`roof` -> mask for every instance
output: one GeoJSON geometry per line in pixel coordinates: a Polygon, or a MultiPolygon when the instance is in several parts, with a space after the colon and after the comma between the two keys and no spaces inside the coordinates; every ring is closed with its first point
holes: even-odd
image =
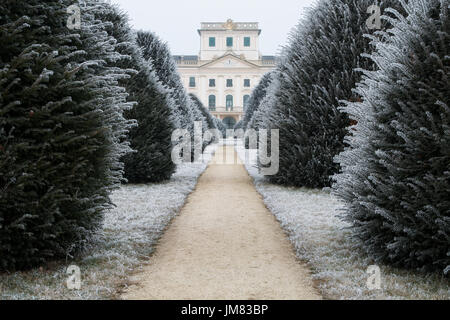
{"type": "Polygon", "coordinates": [[[198,31],[199,35],[203,31],[224,31],[228,30],[241,31],[257,31],[259,35],[261,33],[261,29],[259,29],[259,22],[235,22],[231,19],[229,19],[225,22],[202,22],[201,27],[198,31]]]}

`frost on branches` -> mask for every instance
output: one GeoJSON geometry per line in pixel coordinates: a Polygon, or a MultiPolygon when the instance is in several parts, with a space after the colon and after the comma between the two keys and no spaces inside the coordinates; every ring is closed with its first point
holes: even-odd
{"type": "Polygon", "coordinates": [[[116,50],[120,55],[113,64],[127,70],[130,74],[129,78],[121,80],[121,84],[125,87],[129,95],[127,100],[134,103],[133,108],[125,113],[126,118],[137,121],[137,125],[130,130],[128,136],[133,152],[126,155],[123,159],[125,166],[125,178],[131,183],[140,183],[159,182],[170,178],[175,171],[175,165],[171,160],[171,152],[172,148],[171,135],[175,128],[170,102],[165,89],[157,80],[157,76],[143,58],[142,53],[136,42],[136,36],[129,25],[127,15],[115,6],[102,1],[99,5],[102,9],[99,13],[99,17],[104,23],[108,34],[114,37],[116,50]]]}
{"type": "Polygon", "coordinates": [[[356,122],[346,140],[350,147],[336,158],[342,167],[342,173],[336,176],[335,192],[346,204],[345,217],[353,226],[355,236],[362,240],[362,246],[377,260],[389,262],[397,266],[427,270],[438,270],[450,275],[450,81],[450,23],[449,0],[411,0],[403,5],[407,13],[404,17],[397,13],[397,19],[392,21],[394,28],[385,34],[386,42],[372,39],[377,50],[370,57],[380,70],[375,71],[365,70],[363,79],[356,91],[362,98],[362,102],[347,103],[344,110],[356,122]]]}
{"type": "Polygon", "coordinates": [[[98,9],[95,1],[86,1],[82,11],[81,30],[72,30],[67,27],[67,9],[73,2],[63,0],[55,1],[17,0],[0,2],[0,35],[0,146],[0,269],[24,268],[42,263],[50,259],[71,256],[83,247],[101,223],[104,211],[112,206],[109,196],[112,189],[119,185],[122,179],[123,165],[119,160],[129,149],[125,138],[131,123],[123,118],[124,110],[131,107],[127,102],[125,89],[119,85],[119,81],[127,76],[123,69],[109,66],[108,62],[115,59],[113,39],[102,31],[104,25],[93,16],[98,9]]]}
{"type": "MultiPolygon", "coordinates": [[[[339,111],[342,100],[359,100],[352,90],[362,76],[354,68],[372,69],[372,61],[360,55],[371,51],[370,41],[364,35],[372,32],[366,25],[368,7],[374,4],[374,0],[320,0],[305,16],[291,33],[289,43],[283,53],[284,65],[278,75],[278,90],[270,94],[272,107],[268,109],[262,121],[268,121],[267,125],[280,129],[280,169],[278,174],[271,176],[270,180],[275,183],[316,188],[331,186],[331,176],[339,171],[339,165],[333,161],[334,157],[344,149],[344,138],[350,123],[347,115],[339,111]]],[[[380,3],[383,11],[387,7],[400,5],[397,0],[390,0],[380,3]]],[[[386,27],[386,21],[381,28],[386,27]]]]}

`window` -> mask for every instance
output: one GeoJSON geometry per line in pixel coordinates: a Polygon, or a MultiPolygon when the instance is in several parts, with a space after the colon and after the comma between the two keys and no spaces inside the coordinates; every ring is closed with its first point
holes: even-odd
{"type": "Polygon", "coordinates": [[[195,77],[190,77],[189,80],[189,87],[194,87],[196,86],[195,77]]]}
{"type": "Polygon", "coordinates": [[[244,87],[250,87],[250,79],[244,79],[244,87]]]}
{"type": "Polygon", "coordinates": [[[226,98],[226,111],[232,111],[233,109],[233,96],[231,95],[227,95],[226,98]]]}
{"type": "Polygon", "coordinates": [[[236,120],[232,117],[228,117],[224,118],[222,122],[223,122],[223,123],[227,129],[233,129],[236,124],[236,120]]]}
{"type": "Polygon", "coordinates": [[[215,87],[216,86],[215,83],[215,79],[209,79],[209,87],[215,87]]]}
{"type": "Polygon", "coordinates": [[[233,47],[233,38],[231,37],[227,37],[226,40],[226,46],[229,47],[233,47]]]}
{"type": "Polygon", "coordinates": [[[243,103],[244,113],[247,109],[249,104],[250,96],[251,95],[244,95],[243,99],[243,103]]]}
{"type": "Polygon", "coordinates": [[[209,37],[209,47],[214,47],[216,46],[215,41],[216,40],[215,37],[209,37]]]}
{"type": "Polygon", "coordinates": [[[244,37],[244,47],[250,47],[250,37],[244,37]]]}
{"type": "Polygon", "coordinates": [[[226,87],[233,87],[233,80],[231,79],[227,79],[226,82],[226,87]]]}
{"type": "Polygon", "coordinates": [[[211,111],[215,111],[216,103],[216,96],[214,95],[209,95],[209,99],[208,97],[209,103],[209,110],[211,111]]]}

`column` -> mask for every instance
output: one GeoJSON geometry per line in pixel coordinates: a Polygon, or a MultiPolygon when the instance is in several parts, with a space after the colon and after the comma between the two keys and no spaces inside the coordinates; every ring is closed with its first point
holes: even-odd
{"type": "Polygon", "coordinates": [[[235,101],[233,111],[236,112],[242,112],[243,101],[242,100],[242,93],[243,79],[241,75],[236,75],[234,80],[232,80],[236,83],[234,84],[235,88],[234,93],[235,91],[234,96],[235,101]]]}
{"type": "Polygon", "coordinates": [[[219,75],[217,78],[217,85],[216,83],[217,88],[216,107],[217,111],[223,112],[222,111],[222,107],[225,108],[225,95],[224,91],[225,87],[225,80],[223,75],[219,75]]]}
{"type": "Polygon", "coordinates": [[[208,103],[207,98],[207,93],[206,95],[207,89],[207,80],[205,75],[201,75],[199,80],[198,97],[205,106],[207,107],[208,103]]]}

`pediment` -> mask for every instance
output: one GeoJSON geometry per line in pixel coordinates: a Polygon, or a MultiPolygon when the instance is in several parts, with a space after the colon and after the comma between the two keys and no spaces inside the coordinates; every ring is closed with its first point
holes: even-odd
{"type": "Polygon", "coordinates": [[[258,68],[258,66],[252,63],[231,54],[227,54],[200,67],[202,68],[215,69],[220,69],[225,68],[230,69],[237,68],[235,69],[242,68],[258,68]]]}

